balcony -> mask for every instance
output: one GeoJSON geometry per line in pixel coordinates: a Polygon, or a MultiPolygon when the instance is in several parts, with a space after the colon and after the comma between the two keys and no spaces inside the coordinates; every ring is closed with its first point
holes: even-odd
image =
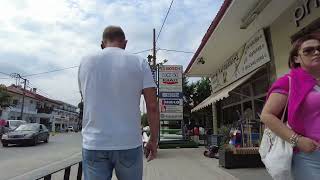
{"type": "MultiPolygon", "coordinates": [[[[28,114],[37,114],[38,110],[37,112],[37,109],[28,107],[24,107],[23,113],[28,114]]],[[[19,112],[20,114],[21,110],[21,107],[19,106],[17,107],[11,107],[9,110],[9,111],[14,112],[19,112]]]]}
{"type": "Polygon", "coordinates": [[[53,108],[51,107],[39,107],[41,108],[36,108],[38,109],[38,113],[51,114],[53,112],[53,108]]]}

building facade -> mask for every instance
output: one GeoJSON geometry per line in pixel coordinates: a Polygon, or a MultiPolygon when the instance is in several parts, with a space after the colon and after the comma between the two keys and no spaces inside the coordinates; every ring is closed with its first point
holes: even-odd
{"type": "Polygon", "coordinates": [[[259,116],[264,105],[268,89],[275,80],[289,71],[288,62],[289,53],[292,41],[304,34],[320,30],[320,0],[288,0],[284,1],[272,0],[250,0],[246,1],[236,0],[225,0],[220,10],[203,38],[202,42],[186,69],[185,74],[190,77],[210,77],[212,86],[212,95],[195,107],[192,111],[196,111],[212,104],[213,118],[213,125],[214,133],[217,133],[219,127],[226,124],[233,124],[239,122],[244,122],[248,125],[243,128],[250,128],[250,132],[261,134],[261,126],[259,116]]]}
{"type": "Polygon", "coordinates": [[[71,125],[76,131],[80,125],[79,114],[77,107],[64,102],[51,99],[36,93],[36,89],[25,90],[20,86],[12,85],[6,88],[12,97],[12,107],[7,108],[3,110],[1,115],[1,119],[14,120],[20,119],[24,120],[29,123],[39,123],[44,125],[52,131],[65,131],[71,125]],[[22,105],[23,93],[24,91],[24,105],[22,119],[21,117],[22,105]]]}

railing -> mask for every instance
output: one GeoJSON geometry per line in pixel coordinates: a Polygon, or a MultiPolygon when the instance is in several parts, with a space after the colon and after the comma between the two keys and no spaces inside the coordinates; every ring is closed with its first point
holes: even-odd
{"type": "Polygon", "coordinates": [[[64,171],[64,180],[68,180],[70,179],[71,167],[78,164],[77,176],[77,180],[81,180],[82,178],[82,162],[78,162],[80,163],[73,164],[71,165],[54,172],[51,173],[42,177],[41,177],[36,180],[42,180],[40,179],[47,180],[51,180],[52,175],[61,171],[64,171]]]}
{"type": "Polygon", "coordinates": [[[56,178],[52,176],[56,175],[63,176],[63,180],[68,180],[72,177],[73,180],[77,176],[77,180],[81,180],[82,178],[82,160],[81,153],[78,153],[68,158],[58,162],[55,162],[43,167],[32,171],[21,175],[10,179],[11,180],[51,180],[51,178],[56,179],[56,178]],[[72,171],[71,168],[76,166],[78,165],[76,172],[72,171]]]}

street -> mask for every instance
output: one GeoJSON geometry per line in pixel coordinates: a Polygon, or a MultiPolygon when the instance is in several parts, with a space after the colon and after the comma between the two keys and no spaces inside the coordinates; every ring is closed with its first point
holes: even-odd
{"type": "Polygon", "coordinates": [[[68,157],[81,153],[81,133],[64,133],[62,134],[58,134],[54,136],[50,136],[49,142],[48,144],[44,143],[39,144],[36,146],[11,146],[6,148],[0,147],[0,180],[4,180],[16,177],[36,169],[49,165],[49,164],[63,160],[68,157]]]}
{"type": "MultiPolygon", "coordinates": [[[[160,179],[173,180],[206,179],[237,180],[254,180],[259,178],[261,180],[267,180],[271,179],[267,174],[265,170],[261,168],[245,169],[231,169],[229,170],[219,167],[217,159],[211,159],[203,156],[204,147],[192,149],[160,149],[156,160],[149,162],[144,161],[144,180],[156,180],[160,179]]],[[[27,178],[29,173],[41,168],[48,167],[53,164],[73,156],[80,156],[81,148],[81,133],[64,133],[51,136],[48,144],[43,143],[36,146],[13,146],[6,148],[0,147],[0,180],[7,180],[12,178],[19,179],[23,179],[27,178]]],[[[63,171],[52,176],[56,180],[62,179],[63,175],[63,171]]],[[[71,174],[73,179],[75,178],[76,170],[76,166],[71,174]]],[[[113,180],[117,179],[115,176],[113,180]]]]}

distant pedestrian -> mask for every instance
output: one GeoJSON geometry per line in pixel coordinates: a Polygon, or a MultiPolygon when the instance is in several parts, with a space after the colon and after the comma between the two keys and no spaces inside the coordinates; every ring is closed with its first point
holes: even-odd
{"type": "Polygon", "coordinates": [[[157,147],[159,124],[159,117],[158,106],[156,96],[156,86],[148,62],[144,59],[129,53],[125,50],[127,42],[123,31],[120,27],[110,26],[103,31],[103,40],[101,45],[102,51],[85,57],[81,62],[79,69],[79,86],[83,99],[84,104],[82,133],[83,137],[83,168],[85,180],[111,180],[114,169],[118,180],[142,180],[143,160],[143,154],[140,122],[141,120],[139,107],[141,94],[143,94],[146,102],[147,112],[151,134],[148,143],[146,144],[145,151],[148,161],[153,160],[157,154],[157,147]]]}

